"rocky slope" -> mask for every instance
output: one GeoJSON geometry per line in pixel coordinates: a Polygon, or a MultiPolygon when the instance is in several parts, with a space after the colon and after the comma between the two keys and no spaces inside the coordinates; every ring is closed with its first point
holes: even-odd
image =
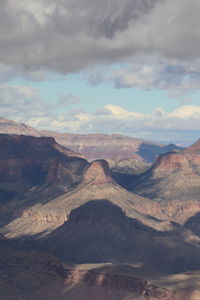
{"type": "Polygon", "coordinates": [[[168,274],[181,272],[189,270],[197,270],[200,266],[200,260],[199,247],[200,239],[190,233],[192,239],[187,241],[184,228],[177,225],[168,223],[162,230],[156,229],[149,225],[143,223],[138,216],[132,217],[128,217],[120,207],[107,200],[93,200],[82,205],[70,213],[68,221],[44,239],[45,244],[48,244],[51,249],[55,251],[56,255],[68,262],[79,263],[126,263],[138,265],[141,271],[158,274],[168,274]]]}
{"type": "Polygon", "coordinates": [[[158,205],[152,201],[138,196],[128,192],[115,183],[111,177],[107,162],[103,160],[98,160],[91,163],[87,166],[84,169],[81,183],[75,187],[72,188],[61,195],[57,195],[55,191],[57,187],[56,185],[47,185],[32,189],[24,195],[24,197],[15,209],[14,220],[5,227],[4,226],[4,231],[7,237],[16,237],[43,234],[47,234],[61,225],[67,220],[69,215],[72,210],[80,206],[90,200],[106,199],[111,201],[115,204],[120,206],[128,215],[136,216],[137,215],[143,218],[142,214],[140,215],[138,211],[142,213],[146,213],[150,212],[154,215],[162,215],[158,205]]]}
{"type": "MultiPolygon", "coordinates": [[[[160,203],[161,207],[169,214],[169,218],[179,221],[184,222],[191,216],[200,210],[200,141],[183,151],[175,151],[164,154],[158,157],[158,158],[151,168],[144,173],[138,176],[132,177],[132,181],[129,177],[129,188],[134,192],[142,196],[155,200],[160,203]]],[[[121,180],[123,186],[123,177],[121,180]]]]}
{"type": "MultiPolygon", "coordinates": [[[[163,204],[137,195],[129,192],[121,187],[110,177],[108,165],[106,161],[99,160],[91,163],[85,167],[83,172],[82,181],[79,185],[62,191],[60,196],[57,184],[49,185],[45,185],[32,189],[26,193],[19,203],[15,206],[15,210],[9,223],[1,228],[1,232],[7,237],[11,238],[15,237],[28,237],[37,238],[41,236],[47,235],[67,221],[71,212],[91,200],[107,200],[122,209],[126,216],[132,218],[136,219],[143,224],[157,231],[163,231],[174,230],[174,225],[168,221],[173,220],[173,216],[179,209],[181,217],[183,217],[183,203],[173,203],[172,207],[167,204],[164,208],[163,204]]],[[[185,212],[190,207],[190,203],[185,203],[185,212]]],[[[194,207],[192,202],[194,213],[199,206],[194,207]]],[[[188,234],[188,239],[190,239],[188,234]]]]}

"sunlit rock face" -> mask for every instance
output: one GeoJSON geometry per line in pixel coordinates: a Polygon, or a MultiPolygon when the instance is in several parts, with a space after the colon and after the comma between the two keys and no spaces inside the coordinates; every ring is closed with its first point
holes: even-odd
{"type": "Polygon", "coordinates": [[[98,160],[94,161],[90,164],[85,172],[84,177],[84,181],[87,182],[91,182],[98,185],[99,184],[107,183],[108,182],[112,182],[112,177],[111,179],[110,170],[107,161],[103,160],[98,160]]]}
{"type": "Polygon", "coordinates": [[[183,151],[173,151],[159,156],[151,168],[144,173],[134,178],[130,184],[130,189],[137,194],[150,198],[159,202],[163,210],[168,217],[175,221],[183,223],[192,215],[199,211],[200,207],[200,141],[197,142],[183,151]]]}

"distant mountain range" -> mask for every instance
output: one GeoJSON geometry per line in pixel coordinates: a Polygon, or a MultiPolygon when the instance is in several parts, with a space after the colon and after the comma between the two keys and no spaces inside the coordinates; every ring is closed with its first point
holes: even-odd
{"type": "MultiPolygon", "coordinates": [[[[61,133],[49,131],[39,131],[25,124],[21,123],[14,122],[14,121],[1,118],[0,121],[0,133],[15,134],[29,135],[36,136],[51,136],[55,138],[58,143],[74,151],[83,155],[87,159],[91,160],[98,159],[103,159],[115,161],[115,165],[119,160],[124,160],[131,159],[135,161],[145,162],[150,163],[154,162],[157,156],[161,154],[175,149],[182,150],[182,148],[173,144],[166,145],[143,140],[117,134],[109,135],[99,133],[93,134],[81,135],[77,134],[61,133]]],[[[136,164],[135,168],[137,171],[138,167],[136,164]]],[[[134,168],[134,164],[132,167],[134,168]]]]}

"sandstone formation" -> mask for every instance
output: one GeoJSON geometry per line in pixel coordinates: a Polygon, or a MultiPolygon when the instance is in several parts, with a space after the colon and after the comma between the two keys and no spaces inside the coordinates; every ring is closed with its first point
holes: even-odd
{"type": "MultiPolygon", "coordinates": [[[[159,156],[158,158],[151,168],[141,175],[129,178],[128,188],[135,193],[158,202],[161,208],[170,219],[179,222],[183,223],[190,217],[200,210],[200,140],[196,143],[183,151],[173,151],[159,156]]],[[[123,178],[120,178],[122,186],[123,184],[123,178]]]]}
{"type": "Polygon", "coordinates": [[[103,160],[97,160],[92,162],[90,162],[92,163],[88,166],[86,171],[85,172],[83,179],[86,183],[90,183],[91,182],[96,185],[105,183],[112,182],[112,180],[109,167],[107,161],[103,160]]]}
{"type": "Polygon", "coordinates": [[[200,184],[200,141],[199,141],[187,149],[183,151],[175,151],[164,154],[160,156],[149,170],[140,176],[138,178],[133,184],[133,190],[141,191],[141,194],[151,198],[166,199],[173,200],[177,199],[184,200],[199,200],[200,184]]]}
{"type": "MultiPolygon", "coordinates": [[[[101,267],[92,269],[87,269],[87,266],[81,265],[77,268],[70,270],[69,271],[66,277],[66,283],[71,284],[79,284],[81,282],[87,285],[88,289],[95,288],[102,288],[106,290],[111,292],[116,295],[114,299],[121,299],[118,297],[124,293],[129,295],[129,299],[146,299],[156,299],[175,300],[175,293],[172,289],[168,289],[150,285],[146,280],[137,278],[133,276],[128,276],[124,274],[116,273],[115,266],[110,264],[110,268],[101,267]]],[[[97,293],[94,299],[102,299],[97,293]]]]}
{"type": "MultiPolygon", "coordinates": [[[[145,198],[129,192],[121,187],[110,177],[108,165],[104,160],[98,160],[85,167],[83,175],[83,179],[80,184],[65,191],[63,189],[61,196],[57,190],[57,185],[46,185],[32,189],[26,193],[19,204],[15,206],[15,211],[12,215],[12,221],[2,228],[1,231],[5,236],[10,238],[29,237],[33,238],[47,235],[67,221],[71,212],[91,200],[96,200],[103,199],[108,200],[122,209],[126,216],[137,220],[146,226],[160,232],[171,231],[177,228],[167,220],[173,220],[173,216],[179,211],[182,212],[183,208],[179,203],[173,203],[164,209],[161,203],[145,198]]],[[[195,207],[193,202],[191,203],[185,203],[185,212],[189,208],[195,212],[199,205],[195,207]]],[[[190,233],[184,232],[184,239],[188,241],[195,240],[190,233]]],[[[180,215],[183,217],[183,213],[180,215]]]]}

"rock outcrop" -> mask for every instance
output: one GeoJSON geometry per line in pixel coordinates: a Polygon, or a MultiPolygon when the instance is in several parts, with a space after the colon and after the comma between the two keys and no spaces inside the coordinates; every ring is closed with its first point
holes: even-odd
{"type": "Polygon", "coordinates": [[[46,183],[52,183],[59,180],[66,183],[66,185],[80,181],[84,168],[87,164],[87,162],[71,151],[55,142],[54,138],[48,137],[34,137],[28,136],[8,135],[0,134],[0,141],[1,146],[0,151],[0,185],[1,201],[12,196],[24,193],[25,191],[34,186],[46,183]]]}
{"type": "Polygon", "coordinates": [[[83,180],[87,183],[92,183],[97,185],[106,183],[111,182],[113,181],[111,177],[110,170],[107,161],[103,160],[98,160],[91,162],[84,174],[83,180]]]}
{"type": "Polygon", "coordinates": [[[138,176],[132,177],[132,181],[129,186],[130,190],[144,197],[147,197],[155,201],[155,200],[159,202],[162,208],[171,220],[184,223],[190,216],[199,211],[200,207],[200,141],[199,141],[184,151],[175,151],[164,154],[158,157],[158,158],[151,168],[144,173],[138,176]]]}
{"type": "Polygon", "coordinates": [[[16,210],[13,220],[1,229],[7,237],[11,238],[15,237],[31,237],[43,235],[47,235],[60,226],[68,219],[70,212],[91,200],[105,199],[110,201],[115,205],[119,206],[126,214],[127,216],[141,220],[144,224],[148,224],[152,227],[162,231],[170,228],[171,225],[168,222],[150,218],[145,216],[145,214],[150,215],[165,220],[167,219],[159,204],[153,201],[129,192],[121,187],[111,178],[107,162],[101,160],[99,161],[95,161],[84,168],[83,175],[83,180],[79,185],[70,187],[72,189],[67,190],[60,195],[56,193],[56,184],[39,188],[30,190],[24,197],[21,203],[28,203],[28,207],[23,205],[19,207],[16,210]],[[40,200],[45,198],[45,201],[40,200]]]}
{"type": "Polygon", "coordinates": [[[107,272],[96,269],[91,270],[83,269],[83,265],[82,268],[68,270],[65,282],[70,285],[77,284],[81,282],[87,285],[88,289],[95,288],[102,288],[107,290],[111,292],[112,291],[118,292],[125,293],[129,294],[129,298],[134,299],[155,300],[159,299],[170,300],[175,300],[175,292],[172,290],[160,287],[157,287],[149,284],[146,280],[126,275],[114,273],[107,271],[107,272]]]}
{"type": "Polygon", "coordinates": [[[50,198],[55,197],[64,193],[73,186],[78,184],[82,181],[84,170],[88,163],[87,161],[81,158],[73,152],[55,142],[54,138],[48,137],[38,137],[0,134],[0,200],[1,204],[0,217],[0,225],[19,215],[24,211],[26,205],[31,206],[31,199],[26,196],[33,188],[37,195],[34,203],[38,201],[43,202],[50,198]],[[46,192],[42,194],[40,199],[38,190],[42,189],[46,185],[46,192]]]}

